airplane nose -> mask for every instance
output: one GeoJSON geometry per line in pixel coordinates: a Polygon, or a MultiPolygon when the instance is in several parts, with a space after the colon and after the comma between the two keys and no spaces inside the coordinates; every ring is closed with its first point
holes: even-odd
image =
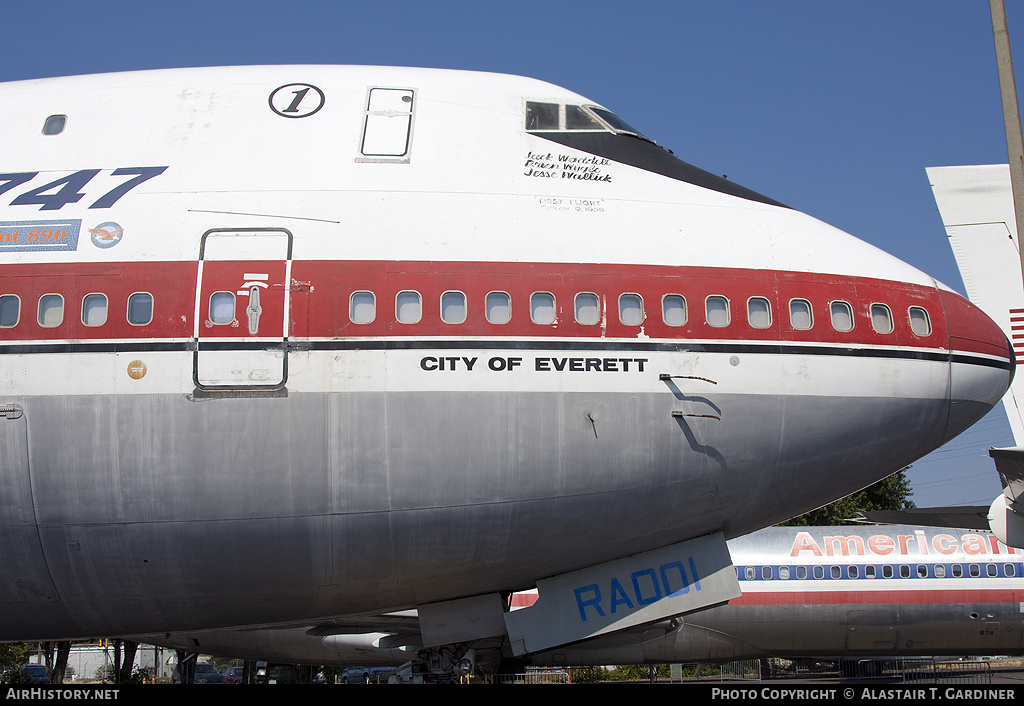
{"type": "Polygon", "coordinates": [[[950,394],[949,413],[943,443],[953,438],[975,423],[1000,401],[1012,382],[1016,366],[1014,351],[1005,334],[998,325],[977,307],[964,298],[952,292],[940,290],[945,317],[950,351],[950,394]]]}

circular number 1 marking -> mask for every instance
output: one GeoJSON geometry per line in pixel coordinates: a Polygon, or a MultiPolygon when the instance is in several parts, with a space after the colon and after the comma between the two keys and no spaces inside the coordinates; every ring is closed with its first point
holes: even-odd
{"type": "Polygon", "coordinates": [[[269,101],[270,108],[278,115],[289,118],[301,118],[313,115],[323,107],[325,100],[324,94],[318,87],[305,83],[295,83],[282,86],[276,89],[270,94],[269,101]]]}

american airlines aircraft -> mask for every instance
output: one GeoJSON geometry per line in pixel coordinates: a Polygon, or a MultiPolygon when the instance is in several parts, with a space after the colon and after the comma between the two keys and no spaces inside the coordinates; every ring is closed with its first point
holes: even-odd
{"type": "MultiPolygon", "coordinates": [[[[527,662],[540,666],[561,666],[728,661],[769,657],[834,659],[852,657],[1002,655],[1023,655],[1021,578],[1024,574],[1022,551],[1003,545],[990,532],[907,526],[779,527],[765,529],[728,542],[743,595],[728,603],[664,621],[530,655],[527,662]]],[[[405,674],[429,679],[435,664],[419,658],[417,626],[413,616],[383,616],[377,628],[327,634],[300,630],[268,630],[183,633],[146,638],[164,645],[211,654],[313,664],[406,666],[405,674]]],[[[532,605],[538,596],[529,592],[512,595],[511,610],[532,605]]]]}
{"type": "Polygon", "coordinates": [[[781,656],[799,658],[1024,654],[1022,636],[1021,581],[1024,571],[1021,552],[1000,543],[992,533],[902,525],[873,527],[799,527],[769,528],[728,542],[743,594],[723,606],[709,608],[666,623],[654,625],[634,644],[615,643],[612,635],[532,657],[535,664],[659,663],[697,661],[724,661],[781,656]]]}
{"type": "Polygon", "coordinates": [[[0,139],[0,283],[0,475],[1,639],[63,638],[267,625],[331,625],[357,614],[416,608],[428,648],[508,636],[516,653],[533,652],[726,601],[740,593],[725,541],[861,489],[938,447],[987,413],[1010,384],[1014,361],[1004,333],[971,303],[911,266],[789,207],[681,161],[610,111],[575,93],[535,80],[482,73],[378,67],[279,66],[171,70],[22,81],[0,86],[5,112],[0,139]],[[504,612],[502,595],[536,586],[541,597],[528,611],[504,612]],[[609,606],[624,587],[634,592],[633,611],[609,606]],[[579,600],[601,609],[579,620],[579,600]]]}

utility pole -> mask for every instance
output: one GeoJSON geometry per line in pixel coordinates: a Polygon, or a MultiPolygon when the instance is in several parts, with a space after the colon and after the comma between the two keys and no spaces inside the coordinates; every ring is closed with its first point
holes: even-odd
{"type": "Polygon", "coordinates": [[[1018,250],[1021,262],[1022,277],[1024,277],[1024,248],[1020,248],[1019,239],[1024,233],[1024,152],[1024,138],[1022,132],[1019,106],[1018,102],[1005,8],[1003,0],[990,0],[990,8],[991,12],[998,73],[1002,102],[1008,153],[1011,184],[1018,238],[1018,250]]]}

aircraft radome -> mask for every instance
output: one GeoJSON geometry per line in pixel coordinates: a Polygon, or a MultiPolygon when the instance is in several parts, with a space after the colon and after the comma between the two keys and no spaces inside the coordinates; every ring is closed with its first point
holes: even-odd
{"type": "Polygon", "coordinates": [[[0,136],[0,337],[2,444],[0,639],[65,638],[326,621],[351,614],[417,607],[430,645],[465,643],[506,629],[516,652],[533,651],[721,602],[739,593],[725,541],[863,488],[940,446],[988,412],[1010,384],[1013,355],[1001,330],[968,301],[907,264],[783,204],[681,162],[614,114],[577,94],[536,80],[482,73],[378,67],[277,66],[169,70],[22,81],[0,86],[5,111],[0,136]],[[578,591],[607,604],[623,588],[638,598],[635,614],[581,623],[571,615],[578,591]],[[542,599],[532,609],[502,614],[500,594],[537,585],[542,599]]]}

